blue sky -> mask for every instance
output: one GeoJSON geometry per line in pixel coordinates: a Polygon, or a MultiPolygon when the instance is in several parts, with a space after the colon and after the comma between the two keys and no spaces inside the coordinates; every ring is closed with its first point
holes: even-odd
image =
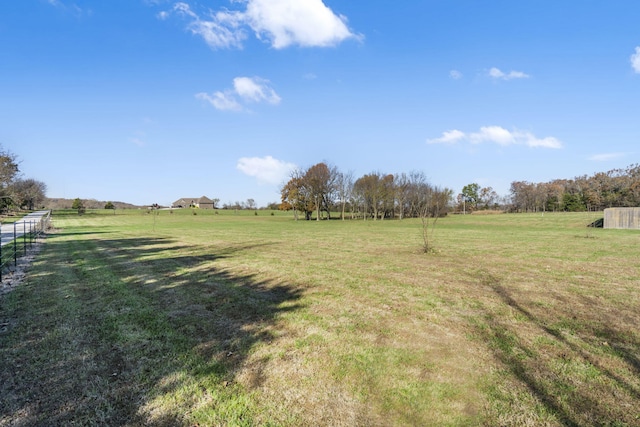
{"type": "Polygon", "coordinates": [[[507,195],[511,181],[543,182],[621,168],[640,162],[640,2],[633,0],[602,1],[588,0],[423,0],[419,1],[271,0],[170,1],[160,0],[19,0],[0,4],[0,145],[20,157],[23,176],[46,182],[49,197],[88,198],[143,204],[169,204],[177,198],[207,196],[225,203],[253,199],[261,206],[279,200],[279,189],[293,167],[305,168],[324,160],[358,177],[371,172],[393,173],[423,171],[431,183],[458,191],[473,181],[507,195]]]}

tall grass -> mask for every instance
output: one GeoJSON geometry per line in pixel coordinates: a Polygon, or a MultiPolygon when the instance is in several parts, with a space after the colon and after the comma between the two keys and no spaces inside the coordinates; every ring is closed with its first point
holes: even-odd
{"type": "Polygon", "coordinates": [[[591,229],[585,232],[593,214],[462,215],[440,218],[431,241],[434,251],[424,254],[420,220],[384,221],[295,221],[285,213],[218,211],[151,211],[54,213],[55,234],[50,235],[26,282],[0,300],[0,321],[7,329],[0,334],[1,426],[35,424],[204,425],[640,425],[640,338],[639,334],[640,234],[636,231],[591,229]]]}

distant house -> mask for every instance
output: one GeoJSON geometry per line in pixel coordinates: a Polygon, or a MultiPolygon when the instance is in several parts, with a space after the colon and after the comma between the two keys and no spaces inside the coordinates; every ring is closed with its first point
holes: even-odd
{"type": "Polygon", "coordinates": [[[182,198],[172,203],[172,208],[187,208],[194,207],[204,209],[215,209],[214,201],[204,196],[197,198],[182,198]]]}
{"type": "Polygon", "coordinates": [[[604,210],[604,221],[603,228],[626,229],[640,229],[640,207],[621,207],[619,208],[609,208],[604,210]]]}

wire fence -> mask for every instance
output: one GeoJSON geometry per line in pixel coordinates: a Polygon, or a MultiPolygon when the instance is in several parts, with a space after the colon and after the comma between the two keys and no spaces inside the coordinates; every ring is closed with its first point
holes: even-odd
{"type": "Polygon", "coordinates": [[[50,226],[51,218],[51,212],[49,211],[41,216],[31,218],[28,216],[23,219],[10,224],[0,224],[0,236],[1,241],[0,248],[0,282],[5,272],[11,268],[11,266],[16,267],[21,256],[26,256],[29,250],[46,232],[50,226]]]}

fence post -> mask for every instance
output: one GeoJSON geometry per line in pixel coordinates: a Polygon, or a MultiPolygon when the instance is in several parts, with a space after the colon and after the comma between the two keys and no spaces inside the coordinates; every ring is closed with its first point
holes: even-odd
{"type": "Polygon", "coordinates": [[[14,265],[17,265],[17,250],[18,252],[17,245],[17,226],[15,222],[13,223],[14,227],[14,240],[13,238],[14,245],[14,265]]]}
{"type": "MultiPolygon", "coordinates": [[[[27,239],[26,226],[26,222],[24,222],[22,223],[23,229],[23,251],[24,255],[26,255],[27,249],[27,239]]],[[[16,260],[16,264],[17,266],[17,262],[16,260]]]]}

